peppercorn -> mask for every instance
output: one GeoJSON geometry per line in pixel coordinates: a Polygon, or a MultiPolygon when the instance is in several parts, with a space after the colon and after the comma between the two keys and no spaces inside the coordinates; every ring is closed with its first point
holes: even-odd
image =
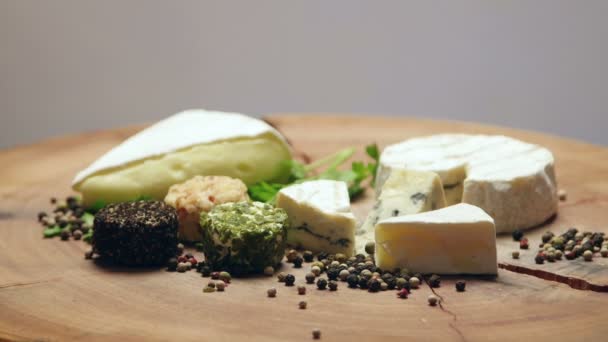
{"type": "Polygon", "coordinates": [[[217,291],[223,292],[226,286],[226,284],[225,282],[220,280],[221,281],[219,281],[215,284],[217,291]]]}
{"type": "Polygon", "coordinates": [[[555,260],[555,253],[551,251],[546,253],[546,260],[549,262],[554,262],[555,260]]]}
{"type": "Polygon", "coordinates": [[[567,197],[567,192],[563,189],[559,189],[557,194],[560,201],[566,201],[567,197]]]}
{"type": "Polygon", "coordinates": [[[295,276],[291,274],[287,274],[285,277],[284,282],[285,280],[285,286],[293,286],[295,281],[295,276]]]}
{"type": "Polygon", "coordinates": [[[518,251],[512,251],[512,258],[515,259],[519,259],[520,252],[518,251]]]}
{"type": "Polygon", "coordinates": [[[520,243],[520,249],[528,249],[529,247],[529,243],[527,238],[522,238],[519,243],[520,243]]]}
{"type": "Polygon", "coordinates": [[[285,279],[287,274],[283,272],[280,272],[277,276],[278,283],[279,282],[285,282],[285,279]]]}
{"type": "Polygon", "coordinates": [[[377,292],[380,290],[381,286],[381,282],[377,278],[373,278],[369,280],[368,284],[369,292],[377,292]]]}
{"type": "Polygon", "coordinates": [[[557,260],[561,260],[563,256],[563,252],[559,249],[554,252],[555,258],[557,260]]]}
{"type": "Polygon", "coordinates": [[[305,295],[306,293],[306,287],[302,285],[299,285],[297,288],[298,294],[301,295],[305,295]]]}
{"type": "Polygon", "coordinates": [[[298,255],[297,251],[293,249],[292,249],[288,251],[286,255],[287,262],[292,263],[298,255]]]}
{"type": "Polygon", "coordinates": [[[187,261],[187,257],[183,255],[180,255],[177,259],[178,262],[185,262],[187,261]]]}
{"type": "Polygon", "coordinates": [[[177,269],[176,267],[177,272],[183,273],[187,271],[188,270],[188,266],[183,262],[179,262],[177,265],[177,269]]]}
{"type": "Polygon", "coordinates": [[[84,255],[85,259],[92,259],[93,257],[94,252],[93,250],[90,250],[86,251],[84,255]]]}
{"type": "Polygon", "coordinates": [[[397,296],[400,298],[404,299],[408,297],[409,293],[409,292],[406,288],[402,288],[397,292],[397,296]]]}
{"type": "Polygon", "coordinates": [[[219,279],[225,282],[226,283],[230,283],[231,279],[231,274],[225,271],[221,271],[219,275],[219,279]]]}
{"type": "Polygon", "coordinates": [[[318,329],[313,329],[312,332],[313,339],[317,340],[321,338],[321,331],[318,329]]]}
{"type": "Polygon", "coordinates": [[[328,284],[327,280],[323,278],[319,278],[316,283],[318,289],[321,290],[325,290],[328,284]]]}
{"type": "Polygon", "coordinates": [[[330,291],[336,291],[338,287],[338,282],[334,280],[330,280],[328,283],[328,287],[330,291]]]}
{"type": "Polygon", "coordinates": [[[335,260],[340,263],[342,263],[346,262],[347,258],[345,254],[341,253],[337,253],[335,256],[335,260]]]}
{"type": "Polygon", "coordinates": [[[350,272],[348,270],[344,269],[340,271],[338,275],[340,279],[340,280],[345,281],[350,274],[350,272]]]}
{"type": "Polygon", "coordinates": [[[347,278],[346,280],[350,288],[355,288],[358,286],[360,279],[358,278],[360,277],[355,274],[350,274],[347,278]]]}
{"type": "Polygon", "coordinates": [[[206,286],[203,290],[204,293],[211,293],[216,291],[216,288],[214,287],[206,286]]]}
{"type": "Polygon", "coordinates": [[[305,279],[308,284],[313,284],[316,278],[314,274],[309,272],[305,275],[305,279]]]}
{"type": "Polygon", "coordinates": [[[417,289],[419,287],[420,283],[420,281],[418,277],[411,277],[409,280],[410,287],[414,289],[417,289]]]}
{"type": "Polygon", "coordinates": [[[539,254],[536,255],[535,260],[536,264],[543,264],[545,259],[543,255],[539,253],[539,254]]]}
{"type": "Polygon", "coordinates": [[[400,277],[396,279],[396,288],[399,290],[401,290],[408,281],[404,278],[402,277],[400,277]]]}
{"type": "Polygon", "coordinates": [[[325,252],[321,252],[317,254],[317,259],[318,261],[322,261],[323,259],[327,259],[327,258],[329,254],[325,252]]]}
{"type": "Polygon", "coordinates": [[[587,250],[583,253],[583,257],[585,261],[592,261],[593,256],[593,252],[589,250],[587,250]]]}
{"type": "Polygon", "coordinates": [[[371,241],[372,242],[367,242],[365,245],[365,252],[371,255],[375,253],[375,242],[371,241]]]}
{"type": "Polygon", "coordinates": [[[429,279],[429,285],[434,288],[439,287],[440,285],[440,276],[435,274],[433,274],[429,279]]]}
{"type": "Polygon", "coordinates": [[[363,277],[369,278],[373,275],[371,271],[367,269],[364,269],[364,270],[360,272],[360,276],[363,277]]]}
{"type": "Polygon", "coordinates": [[[167,270],[170,271],[176,271],[178,263],[176,258],[170,258],[167,263],[167,270]]]}
{"type": "Polygon", "coordinates": [[[572,260],[576,258],[576,253],[572,251],[567,251],[569,252],[566,252],[565,256],[567,260],[572,260]]]}
{"type": "Polygon", "coordinates": [[[455,287],[458,293],[459,292],[463,292],[465,291],[466,283],[464,280],[460,280],[455,283],[455,287]]]}
{"type": "Polygon", "coordinates": [[[512,232],[512,236],[514,241],[520,241],[524,234],[521,230],[518,229],[512,232]]]}
{"type": "Polygon", "coordinates": [[[78,230],[73,231],[72,236],[75,240],[80,240],[82,238],[83,234],[81,230],[77,229],[78,230]]]}
{"type": "Polygon", "coordinates": [[[300,268],[302,267],[303,259],[301,256],[297,256],[293,261],[294,268],[300,268]]]}
{"type": "Polygon", "coordinates": [[[271,288],[267,290],[267,296],[272,298],[276,297],[277,292],[276,288],[271,288]]]}
{"type": "Polygon", "coordinates": [[[184,245],[182,243],[178,243],[177,248],[177,254],[178,256],[183,254],[184,250],[184,245]]]}
{"type": "Polygon", "coordinates": [[[340,272],[337,268],[333,267],[331,268],[329,268],[326,273],[329,280],[337,280],[338,278],[339,272],[340,272]]]}
{"type": "Polygon", "coordinates": [[[307,302],[305,301],[300,301],[298,305],[300,309],[306,309],[307,307],[307,302]]]}
{"type": "Polygon", "coordinates": [[[66,241],[68,240],[70,236],[70,232],[67,230],[62,230],[60,234],[61,240],[66,241]]]}
{"type": "Polygon", "coordinates": [[[317,265],[315,265],[311,267],[311,273],[315,275],[315,276],[319,276],[321,273],[322,268],[317,265]]]}
{"type": "Polygon", "coordinates": [[[608,249],[603,248],[603,249],[600,250],[600,252],[601,256],[605,258],[608,257],[608,249]]]}
{"type": "Polygon", "coordinates": [[[189,258],[188,258],[187,262],[188,262],[194,267],[198,264],[198,260],[196,258],[192,257],[191,257],[189,258]]]}
{"type": "Polygon", "coordinates": [[[387,283],[385,282],[381,282],[380,285],[380,289],[381,291],[385,291],[388,290],[388,286],[389,287],[387,283]]]}
{"type": "Polygon", "coordinates": [[[211,268],[208,266],[203,266],[201,269],[201,276],[204,277],[210,277],[211,273],[211,268]]]}
{"type": "Polygon", "coordinates": [[[303,252],[303,258],[305,262],[312,262],[314,257],[312,251],[307,250],[303,252]]]}
{"type": "Polygon", "coordinates": [[[547,243],[554,237],[554,233],[548,231],[544,233],[541,238],[543,243],[547,243]]]}
{"type": "Polygon", "coordinates": [[[436,296],[432,294],[428,296],[428,302],[430,306],[434,306],[438,304],[439,300],[440,299],[436,296]]]}
{"type": "Polygon", "coordinates": [[[212,287],[215,288],[216,286],[216,282],[212,280],[210,280],[207,285],[208,287],[212,287]]]}

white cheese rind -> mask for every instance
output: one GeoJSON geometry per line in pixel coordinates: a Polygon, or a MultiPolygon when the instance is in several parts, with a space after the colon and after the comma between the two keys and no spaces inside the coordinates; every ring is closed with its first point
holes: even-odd
{"type": "Polygon", "coordinates": [[[276,200],[276,206],[283,209],[287,212],[289,223],[287,238],[287,243],[292,246],[299,247],[316,252],[343,253],[349,256],[354,253],[355,232],[357,221],[350,208],[350,201],[346,183],[332,180],[316,180],[290,186],[279,191],[276,200]]]}
{"type": "Polygon", "coordinates": [[[287,145],[282,135],[264,121],[241,114],[197,109],[184,111],[168,117],[132,136],[99,158],[88,167],[77,174],[73,181],[74,186],[86,178],[103,171],[123,166],[138,161],[158,156],[197,145],[211,143],[230,139],[259,136],[268,133],[273,134],[287,145]]]}
{"type": "Polygon", "coordinates": [[[418,214],[390,218],[379,222],[375,228],[376,250],[375,258],[377,266],[383,269],[406,268],[412,272],[444,274],[497,274],[496,233],[493,219],[480,208],[467,204],[462,203],[441,209],[418,214]]]}
{"type": "Polygon", "coordinates": [[[399,169],[395,169],[384,183],[382,190],[376,203],[368,215],[365,221],[361,227],[357,232],[357,251],[363,252],[366,244],[370,242],[374,241],[374,226],[380,221],[392,217],[419,213],[439,209],[446,206],[446,201],[441,181],[438,175],[434,172],[410,170],[399,169]]]}
{"type": "Polygon", "coordinates": [[[550,151],[542,147],[503,136],[452,134],[445,134],[411,139],[387,147],[381,154],[377,180],[377,191],[393,169],[407,169],[431,171],[436,172],[442,179],[448,204],[462,202],[479,206],[494,218],[497,232],[511,232],[517,229],[524,229],[533,227],[543,223],[557,212],[558,199],[553,156],[550,151]]]}

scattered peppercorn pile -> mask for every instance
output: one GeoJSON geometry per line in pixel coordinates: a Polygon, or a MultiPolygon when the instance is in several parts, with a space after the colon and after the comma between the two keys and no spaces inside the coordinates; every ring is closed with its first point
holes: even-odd
{"type": "MultiPolygon", "coordinates": [[[[593,232],[587,231],[581,232],[576,228],[570,228],[561,235],[556,235],[550,231],[545,232],[542,236],[538,251],[535,255],[534,259],[537,264],[544,264],[545,261],[550,262],[558,261],[563,259],[572,260],[582,257],[586,261],[592,261],[595,256],[600,255],[603,257],[608,257],[608,239],[603,232],[593,232]]],[[[514,240],[519,242],[521,249],[528,249],[529,243],[522,231],[517,230],[511,234],[514,240]]],[[[515,260],[519,258],[519,253],[513,251],[512,256],[515,260]]]]}
{"type": "Polygon", "coordinates": [[[75,196],[70,196],[63,200],[58,200],[52,197],[50,201],[54,208],[50,214],[43,211],[38,213],[38,222],[44,227],[43,236],[49,238],[60,236],[61,240],[67,241],[71,238],[75,240],[83,240],[87,242],[91,242],[93,230],[93,224],[94,218],[93,214],[88,212],[82,207],[80,199],[75,196]]]}

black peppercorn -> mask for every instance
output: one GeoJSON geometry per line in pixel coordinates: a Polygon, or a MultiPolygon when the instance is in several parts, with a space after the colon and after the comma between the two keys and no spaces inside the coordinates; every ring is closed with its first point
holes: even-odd
{"type": "Polygon", "coordinates": [[[65,240],[64,241],[68,240],[71,234],[70,234],[69,230],[62,230],[60,234],[61,240],[65,240]]]}
{"type": "Polygon", "coordinates": [[[316,283],[317,286],[319,290],[325,290],[328,284],[327,280],[323,278],[319,278],[316,283]]]}
{"type": "Polygon", "coordinates": [[[285,277],[285,285],[288,286],[293,286],[295,282],[295,276],[291,274],[287,274],[285,277]]]}
{"type": "Polygon", "coordinates": [[[461,280],[460,280],[455,283],[456,290],[459,292],[463,292],[465,291],[466,283],[465,281],[461,280]]]}
{"type": "Polygon", "coordinates": [[[555,234],[547,230],[542,236],[542,242],[545,243],[549,242],[553,237],[554,235],[555,234]]]}
{"type": "Polygon", "coordinates": [[[429,286],[435,288],[440,286],[440,276],[433,274],[429,279],[429,286]]]}
{"type": "Polygon", "coordinates": [[[301,256],[297,256],[293,261],[293,264],[295,268],[300,268],[302,267],[303,259],[301,256]]]}
{"type": "Polygon", "coordinates": [[[200,270],[202,278],[203,277],[209,277],[211,274],[211,268],[208,266],[202,266],[200,270]]]}
{"type": "Polygon", "coordinates": [[[330,291],[336,291],[338,287],[338,285],[337,281],[333,280],[332,280],[328,282],[328,286],[330,291]]]}
{"type": "Polygon", "coordinates": [[[47,216],[47,213],[45,212],[39,212],[38,215],[38,220],[39,222],[42,221],[43,218],[47,216]]]}
{"type": "Polygon", "coordinates": [[[176,258],[170,258],[167,263],[167,271],[176,271],[178,262],[176,258]]]}
{"type": "Polygon", "coordinates": [[[380,290],[381,286],[381,281],[376,278],[372,278],[368,283],[368,287],[370,292],[376,292],[380,290]]]}
{"type": "Polygon", "coordinates": [[[321,261],[328,258],[328,253],[323,252],[319,252],[321,253],[317,254],[317,260],[320,261],[321,261]]]}
{"type": "Polygon", "coordinates": [[[365,277],[359,277],[359,287],[362,289],[368,289],[368,283],[369,279],[365,277]]]}
{"type": "Polygon", "coordinates": [[[520,241],[524,234],[521,230],[518,229],[512,232],[512,236],[514,241],[520,241]]]}
{"type": "Polygon", "coordinates": [[[314,274],[309,272],[305,275],[305,279],[308,284],[313,284],[315,280],[315,276],[314,274]]]}
{"type": "Polygon", "coordinates": [[[543,255],[541,254],[537,254],[535,258],[536,265],[537,264],[543,264],[545,259],[543,255]]]}
{"type": "Polygon", "coordinates": [[[326,273],[329,280],[337,280],[339,275],[340,270],[336,267],[332,267],[328,269],[326,273]]]}
{"type": "Polygon", "coordinates": [[[312,252],[308,250],[307,250],[303,252],[303,260],[306,262],[312,262],[314,256],[312,252]]]}
{"type": "Polygon", "coordinates": [[[358,275],[354,274],[350,274],[346,279],[347,282],[349,287],[354,288],[356,288],[358,285],[360,280],[358,275]]]}

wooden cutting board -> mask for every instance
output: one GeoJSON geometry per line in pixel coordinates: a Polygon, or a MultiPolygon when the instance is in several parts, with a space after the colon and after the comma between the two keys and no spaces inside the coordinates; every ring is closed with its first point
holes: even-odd
{"type": "MultiPolygon", "coordinates": [[[[498,236],[500,271],[496,279],[467,278],[467,292],[457,293],[454,289],[455,278],[444,279],[440,288],[433,290],[444,299],[440,307],[427,306],[427,296],[433,292],[426,286],[413,292],[409,299],[397,299],[394,291],[375,293],[349,289],[342,282],[337,292],[320,291],[310,284],[306,296],[297,295],[295,287],[285,287],[274,278],[258,277],[234,280],[224,293],[201,293],[208,280],[193,271],[183,274],[166,272],[162,269],[135,269],[102,267],[82,257],[89,245],[80,241],[44,240],[35,218],[37,211],[50,209],[50,196],[62,197],[70,194],[70,181],[76,172],[139,129],[135,127],[53,139],[37,144],[0,151],[0,341],[138,340],[259,341],[309,341],[313,327],[322,330],[322,341],[413,340],[471,341],[510,340],[605,340],[608,332],[605,320],[608,303],[608,287],[608,259],[598,258],[591,262],[576,260],[535,266],[532,259],[543,231],[550,230],[561,233],[568,227],[608,232],[608,148],[542,134],[476,124],[415,119],[325,115],[280,115],[266,119],[286,135],[296,150],[314,159],[348,146],[362,147],[376,141],[381,147],[410,137],[445,132],[503,134],[548,147],[555,153],[559,186],[568,191],[568,199],[560,204],[559,213],[555,220],[528,233],[532,247],[515,262],[509,254],[519,246],[508,236],[498,236]],[[272,286],[278,289],[278,298],[266,298],[266,290],[272,286]],[[308,310],[297,309],[300,300],[308,301],[308,310]]],[[[357,217],[363,218],[373,203],[370,190],[366,196],[353,204],[357,217]]],[[[300,284],[309,268],[306,264],[299,271],[286,264],[282,270],[296,275],[296,283],[300,284]]]]}

